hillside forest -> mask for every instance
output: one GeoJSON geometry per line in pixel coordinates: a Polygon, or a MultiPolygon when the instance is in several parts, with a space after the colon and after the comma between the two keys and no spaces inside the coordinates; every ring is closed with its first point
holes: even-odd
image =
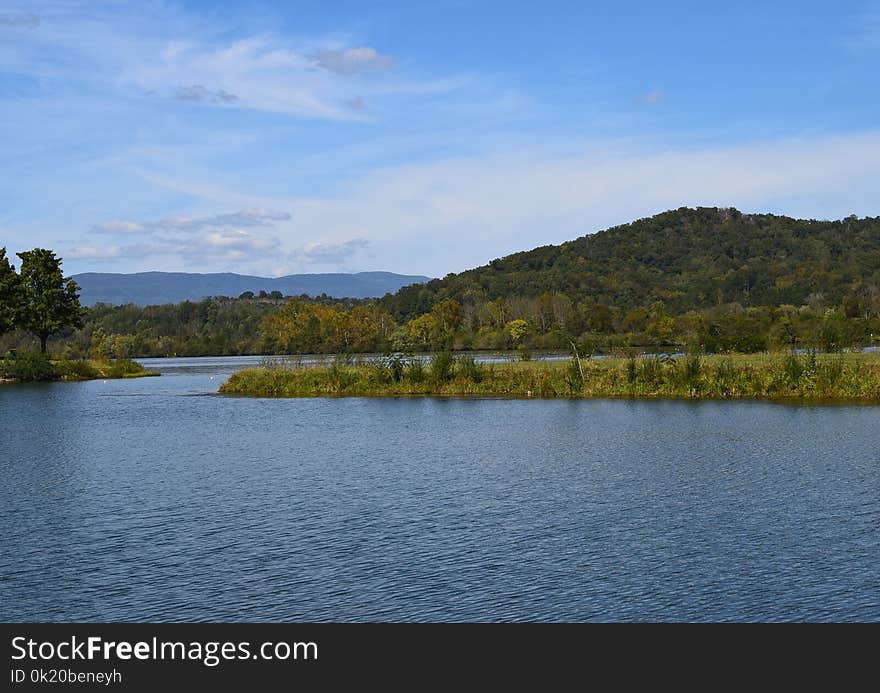
{"type": "MultiPolygon", "coordinates": [[[[482,267],[404,288],[380,299],[344,299],[247,293],[237,297],[213,297],[201,301],[149,307],[97,305],[85,310],[81,327],[68,329],[49,339],[49,351],[68,358],[89,357],[114,358],[254,354],[410,352],[448,350],[568,350],[573,346],[584,352],[633,350],[699,350],[707,353],[754,352],[806,347],[829,351],[872,345],[880,336],[880,218],[848,218],[838,221],[799,220],[781,216],[744,214],[728,208],[683,208],[586,236],[557,246],[546,246],[493,261],[482,267]]],[[[0,352],[32,346],[33,335],[16,329],[0,337],[0,352]]]]}

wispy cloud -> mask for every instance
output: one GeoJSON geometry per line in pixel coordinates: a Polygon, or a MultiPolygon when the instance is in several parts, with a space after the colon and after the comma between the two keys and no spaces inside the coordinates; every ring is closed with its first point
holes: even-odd
{"type": "Polygon", "coordinates": [[[311,242],[294,251],[291,255],[294,259],[304,260],[308,263],[335,264],[340,265],[349,261],[358,253],[370,248],[371,244],[369,240],[362,238],[356,238],[338,243],[311,242]]]}
{"type": "Polygon", "coordinates": [[[66,259],[105,261],[118,259],[123,256],[123,249],[119,246],[74,246],[65,252],[66,259]]]}
{"type": "Polygon", "coordinates": [[[386,70],[393,66],[392,57],[381,54],[371,47],[357,47],[343,50],[323,50],[318,52],[315,57],[316,64],[326,70],[342,75],[351,75],[359,73],[386,70]]]}
{"type": "Polygon", "coordinates": [[[146,233],[152,230],[144,224],[136,222],[120,220],[113,220],[96,225],[93,230],[100,233],[105,233],[115,235],[128,235],[146,233]]]}
{"type": "Polygon", "coordinates": [[[233,229],[221,229],[208,232],[197,238],[181,244],[176,244],[168,250],[178,254],[190,261],[204,262],[205,257],[224,263],[239,262],[251,263],[257,261],[266,261],[275,259],[281,250],[281,242],[276,236],[233,229]]]}
{"type": "Polygon", "coordinates": [[[97,234],[114,236],[117,243],[105,245],[90,243],[73,244],[65,253],[66,258],[80,260],[142,259],[154,257],[176,258],[188,266],[222,267],[232,270],[255,268],[267,274],[277,274],[320,266],[326,268],[345,269],[354,258],[371,249],[371,242],[361,236],[337,241],[331,240],[293,241],[288,233],[285,241],[273,227],[291,220],[289,212],[253,208],[209,216],[194,217],[180,216],[148,221],[111,220],[97,225],[91,230],[97,234]]]}
{"type": "MultiPolygon", "coordinates": [[[[265,209],[286,209],[290,219],[277,222],[278,253],[254,254],[251,267],[270,274],[313,267],[384,268],[436,276],[477,266],[503,254],[561,241],[678,206],[734,206],[746,211],[772,211],[806,217],[841,218],[853,212],[880,214],[875,193],[880,176],[880,130],[842,135],[807,136],[712,147],[672,148],[625,140],[583,141],[563,140],[522,146],[511,143],[480,155],[369,169],[350,184],[327,195],[263,197],[250,202],[265,209]]],[[[165,179],[168,188],[214,200],[242,195],[232,178],[229,182],[165,179]]],[[[177,218],[166,225],[185,228],[194,224],[191,218],[177,218]]],[[[221,220],[234,215],[196,218],[221,220]]]]}
{"type": "Polygon", "coordinates": [[[393,65],[392,57],[369,45],[345,46],[336,38],[289,38],[267,32],[229,38],[229,28],[198,20],[169,5],[159,6],[154,15],[135,9],[109,13],[86,5],[77,10],[44,18],[31,14],[0,14],[0,28],[40,28],[40,32],[17,32],[17,45],[0,47],[5,70],[63,82],[89,83],[92,89],[116,91],[120,95],[149,94],[184,102],[286,114],[293,117],[342,121],[361,119],[354,99],[418,92],[426,83],[399,77],[375,79],[393,65]]]}
{"type": "MultiPolygon", "coordinates": [[[[0,158],[5,206],[3,238],[8,245],[71,237],[70,228],[88,229],[67,255],[83,264],[104,259],[125,270],[180,266],[208,271],[225,268],[271,274],[281,267],[389,269],[436,275],[477,265],[497,255],[554,242],[683,204],[732,205],[745,209],[828,216],[876,213],[880,168],[880,133],[873,131],[745,141],[746,132],[799,132],[794,128],[857,128],[870,121],[871,94],[850,104],[860,117],[835,121],[847,105],[795,122],[774,111],[779,127],[767,127],[771,102],[738,108],[746,91],[732,89],[730,108],[699,111],[698,84],[657,66],[670,84],[644,82],[643,70],[602,90],[562,86],[543,61],[511,63],[509,72],[475,52],[452,59],[424,46],[350,33],[352,24],[327,32],[327,17],[282,11],[283,22],[243,9],[199,14],[192,3],[113,3],[49,0],[38,15],[0,13],[0,63],[8,80],[0,113],[7,156],[0,158]],[[622,96],[643,109],[627,122],[615,110],[622,96]],[[651,107],[662,109],[664,118],[641,117],[651,107]]],[[[880,16],[874,12],[851,27],[854,47],[880,46],[880,16]]],[[[863,66],[854,52],[827,74],[863,66]]],[[[584,63],[602,59],[599,50],[583,53],[584,63]]],[[[721,81],[743,67],[734,59],[721,81]]],[[[590,72],[598,87],[607,71],[590,72]]]]}
{"type": "Polygon", "coordinates": [[[126,258],[139,260],[160,258],[182,261],[184,265],[194,267],[221,267],[231,269],[257,265],[263,267],[276,263],[279,257],[285,257],[280,240],[273,234],[259,234],[241,230],[221,229],[183,238],[156,237],[143,242],[121,245],[98,246],[92,245],[74,245],[63,254],[69,259],[101,261],[126,258]]]}
{"type": "Polygon", "coordinates": [[[215,103],[229,103],[238,100],[237,96],[222,89],[210,90],[199,84],[178,87],[174,94],[174,98],[178,100],[185,101],[215,103]]]}
{"type": "MultiPolygon", "coordinates": [[[[146,91],[164,94],[170,90],[175,99],[283,113],[296,116],[334,120],[349,120],[356,117],[357,109],[350,106],[358,97],[350,92],[356,76],[386,70],[392,63],[390,58],[369,47],[335,50],[323,50],[313,55],[267,36],[255,36],[220,45],[188,42],[169,43],[160,48],[155,59],[123,67],[123,79],[146,91]],[[220,90],[204,85],[224,85],[220,90]],[[181,78],[187,81],[181,86],[181,78]]],[[[410,89],[409,85],[399,82],[378,85],[360,82],[358,89],[383,93],[410,89]]]]}
{"type": "Polygon", "coordinates": [[[276,234],[221,228],[183,237],[157,236],[144,241],[122,245],[73,245],[63,253],[65,258],[73,260],[106,261],[123,259],[142,260],[153,258],[182,262],[184,266],[195,268],[227,269],[233,271],[252,268],[265,274],[274,275],[311,269],[317,266],[339,270],[350,269],[349,265],[359,254],[370,249],[371,243],[367,239],[357,238],[336,243],[332,242],[312,241],[288,249],[276,234]]]}
{"type": "Polygon", "coordinates": [[[529,149],[381,169],[364,177],[345,197],[292,199],[284,201],[304,235],[323,234],[330,238],[361,237],[371,238],[371,248],[391,266],[436,276],[478,265],[500,255],[550,243],[558,243],[609,226],[680,206],[735,206],[748,211],[774,210],[798,216],[842,217],[855,211],[880,213],[874,192],[880,178],[880,131],[839,136],[812,136],[697,149],[649,149],[627,142],[569,143],[568,151],[529,149]]]}
{"type": "Polygon", "coordinates": [[[268,227],[277,222],[290,220],[290,213],[264,209],[244,209],[236,212],[204,217],[191,217],[179,216],[144,222],[120,220],[113,220],[97,224],[93,229],[95,232],[114,235],[146,234],[156,232],[193,232],[208,228],[217,229],[251,227],[268,227]]]}
{"type": "Polygon", "coordinates": [[[252,208],[234,212],[200,217],[179,216],[147,221],[113,220],[95,225],[92,230],[95,234],[114,236],[120,245],[81,244],[73,246],[66,254],[72,259],[146,258],[151,257],[179,258],[188,265],[205,264],[230,267],[240,265],[275,263],[279,257],[287,258],[280,239],[271,229],[278,223],[290,220],[290,213],[274,210],[252,208]]]}

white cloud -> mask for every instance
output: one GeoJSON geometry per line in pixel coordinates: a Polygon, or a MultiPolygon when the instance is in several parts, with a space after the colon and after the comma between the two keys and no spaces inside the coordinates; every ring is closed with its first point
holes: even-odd
{"type": "Polygon", "coordinates": [[[75,246],[64,252],[64,257],[75,260],[98,260],[125,259],[151,262],[157,257],[166,262],[181,260],[185,266],[195,268],[207,267],[233,270],[253,266],[263,266],[277,262],[279,258],[287,258],[276,235],[261,233],[251,233],[238,230],[220,229],[180,238],[163,237],[152,239],[147,242],[124,245],[102,246],[75,246]]]}
{"type": "Polygon", "coordinates": [[[179,216],[144,222],[113,220],[96,225],[92,230],[96,233],[116,236],[118,240],[140,236],[141,241],[111,246],[76,246],[66,253],[72,259],[98,259],[121,258],[144,260],[157,257],[181,259],[187,266],[205,265],[230,268],[278,262],[279,258],[286,260],[287,255],[278,236],[268,230],[276,224],[290,219],[290,213],[269,209],[249,208],[234,212],[200,217],[179,216]]]}
{"type": "Polygon", "coordinates": [[[367,237],[388,267],[436,276],[478,265],[501,255],[549,243],[557,243],[610,226],[679,206],[735,206],[745,211],[771,211],[806,217],[880,213],[875,191],[880,185],[880,131],[838,136],[807,137],[714,148],[644,151],[631,143],[570,144],[570,152],[527,150],[375,170],[342,194],[330,199],[311,197],[283,201],[304,234],[328,238],[367,237]]]}
{"type": "MultiPolygon", "coordinates": [[[[163,45],[153,58],[123,65],[121,79],[147,92],[170,95],[179,100],[277,112],[296,116],[336,120],[351,120],[356,118],[357,109],[345,106],[353,99],[362,98],[350,94],[349,78],[362,73],[380,71],[391,65],[391,59],[368,47],[339,50],[321,50],[315,56],[266,36],[256,36],[218,45],[190,42],[176,42],[163,45]],[[222,85],[222,88],[210,88],[204,85],[222,85]]],[[[390,91],[407,88],[404,84],[377,86],[361,84],[360,89],[390,91]]]]}
{"type": "Polygon", "coordinates": [[[228,214],[223,214],[198,220],[204,226],[270,226],[277,222],[290,220],[291,215],[287,212],[255,208],[257,209],[244,209],[234,213],[228,214]]]}
{"type": "Polygon", "coordinates": [[[102,223],[95,226],[94,230],[101,233],[105,233],[115,235],[126,235],[146,233],[151,230],[149,226],[136,222],[120,220],[114,220],[102,223]]]}
{"type": "Polygon", "coordinates": [[[236,252],[249,253],[276,252],[279,245],[278,239],[273,236],[257,235],[239,230],[217,230],[206,233],[196,241],[191,243],[186,247],[185,252],[199,253],[204,252],[216,252],[223,253],[236,252]]]}
{"type": "Polygon", "coordinates": [[[336,188],[328,196],[271,197],[249,196],[236,187],[234,179],[196,180],[166,176],[161,181],[168,189],[210,200],[237,198],[254,209],[288,209],[290,221],[275,221],[280,256],[256,261],[268,274],[308,267],[392,270],[437,276],[482,264],[495,257],[551,243],[557,243],[679,206],[733,206],[748,212],[768,211],[800,217],[841,218],[850,214],[880,214],[876,193],[880,183],[880,130],[842,135],[808,136],[703,148],[663,148],[641,141],[545,141],[543,145],[523,145],[508,141],[493,153],[368,170],[354,182],[336,188]],[[355,245],[369,238],[369,247],[355,245]]]}
{"type": "Polygon", "coordinates": [[[272,275],[304,270],[318,266],[333,269],[344,269],[360,254],[370,249],[372,242],[359,236],[342,240],[315,240],[303,243],[291,243],[291,235],[286,233],[286,243],[271,227],[291,221],[290,213],[262,208],[247,208],[236,212],[199,217],[178,216],[154,221],[141,222],[117,220],[102,223],[92,228],[95,233],[117,236],[118,240],[137,238],[147,239],[122,245],[76,245],[64,254],[71,259],[90,260],[124,259],[147,261],[151,258],[178,259],[190,268],[227,269],[234,271],[250,268],[272,275]]]}
{"type": "Polygon", "coordinates": [[[350,75],[362,72],[378,71],[388,69],[394,64],[390,56],[382,55],[372,48],[368,47],[358,47],[342,50],[320,50],[315,57],[317,65],[332,72],[343,75],[350,75]]]}
{"type": "MultiPolygon", "coordinates": [[[[29,75],[38,95],[7,100],[2,110],[10,161],[26,167],[26,176],[9,168],[7,197],[28,196],[24,181],[40,178],[42,192],[14,208],[17,238],[30,243],[29,233],[58,233],[105,218],[75,250],[81,258],[144,258],[148,268],[184,260],[189,267],[210,270],[218,263],[259,268],[299,263],[315,266],[371,261],[355,269],[389,269],[435,275],[476,265],[505,253],[563,240],[680,205],[732,205],[742,209],[826,217],[878,213],[876,189],[880,188],[880,132],[822,135],[708,147],[582,139],[591,125],[547,122],[537,97],[489,77],[440,75],[433,81],[408,80],[391,70],[392,58],[358,39],[284,37],[270,32],[232,40],[242,25],[233,18],[194,17],[172,4],[74,7],[66,1],[41,14],[38,31],[6,30],[20,20],[1,22],[0,61],[8,73],[29,75]],[[324,124],[291,123],[274,115],[359,122],[337,132],[324,124]],[[191,210],[240,209],[229,213],[159,218],[184,203],[191,210]],[[161,209],[153,220],[133,218],[127,209],[161,209]],[[361,128],[371,113],[384,120],[383,127],[361,128]],[[251,109],[272,112],[269,117],[232,110],[251,109]],[[378,166],[410,158],[419,164],[378,166]],[[446,151],[467,152],[471,155],[452,159],[446,151]],[[175,97],[204,106],[198,112],[175,97]]],[[[859,28],[859,46],[876,45],[880,27],[875,15],[866,15],[859,28]]],[[[645,104],[662,101],[662,91],[642,95],[645,104]]]]}
{"type": "Polygon", "coordinates": [[[369,248],[371,244],[369,240],[362,238],[355,238],[346,241],[333,243],[321,242],[311,242],[306,244],[301,248],[294,251],[291,257],[310,263],[332,264],[341,265],[347,263],[358,253],[369,248]]]}
{"type": "Polygon", "coordinates": [[[229,103],[239,100],[237,96],[222,89],[210,90],[200,84],[178,87],[174,94],[175,99],[183,101],[215,103],[229,103]]]}
{"type": "Polygon", "coordinates": [[[54,9],[45,16],[0,14],[0,30],[39,27],[39,31],[15,32],[15,43],[0,46],[5,71],[63,83],[89,84],[91,93],[112,90],[120,96],[149,95],[219,107],[264,111],[305,118],[350,121],[363,119],[347,102],[358,97],[352,91],[355,84],[362,98],[418,92],[426,87],[425,83],[388,78],[364,80],[359,77],[384,72],[394,63],[391,57],[370,46],[347,46],[335,38],[290,38],[267,32],[230,38],[230,25],[220,19],[210,21],[166,4],[146,9],[136,6],[111,11],[86,4],[54,9]]]}
{"type": "Polygon", "coordinates": [[[252,227],[268,227],[277,222],[290,220],[290,213],[266,209],[243,209],[236,212],[204,217],[189,217],[183,216],[171,217],[155,221],[135,222],[137,221],[114,220],[97,224],[94,228],[94,232],[116,235],[144,234],[158,232],[192,232],[207,228],[252,227]]]}
{"type": "Polygon", "coordinates": [[[105,260],[111,260],[119,258],[123,256],[123,251],[121,247],[117,246],[76,246],[65,252],[65,258],[70,259],[105,260]]]}

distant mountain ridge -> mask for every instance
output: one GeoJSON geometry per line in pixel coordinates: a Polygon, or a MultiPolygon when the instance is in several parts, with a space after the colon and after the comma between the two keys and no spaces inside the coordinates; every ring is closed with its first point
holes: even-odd
{"type": "Polygon", "coordinates": [[[429,277],[418,275],[402,275],[389,272],[298,274],[272,278],[226,273],[197,274],[191,273],[149,272],[127,274],[111,273],[83,273],[72,276],[81,288],[81,303],[87,307],[97,303],[151,305],[178,303],[186,300],[197,301],[209,296],[225,296],[236,297],[247,291],[279,291],[286,296],[306,294],[312,296],[323,294],[335,297],[365,298],[378,297],[395,292],[404,286],[428,281],[429,277]]]}

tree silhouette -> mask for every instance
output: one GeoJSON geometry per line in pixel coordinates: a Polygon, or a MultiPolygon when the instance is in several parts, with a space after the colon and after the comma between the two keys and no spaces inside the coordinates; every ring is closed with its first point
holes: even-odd
{"type": "Polygon", "coordinates": [[[20,274],[24,297],[24,305],[19,323],[21,327],[35,334],[40,340],[41,352],[45,354],[48,337],[67,328],[82,327],[83,311],[79,302],[79,287],[73,280],[63,277],[60,258],[56,258],[53,251],[37,248],[31,251],[18,253],[18,257],[22,260],[20,274]]]}

